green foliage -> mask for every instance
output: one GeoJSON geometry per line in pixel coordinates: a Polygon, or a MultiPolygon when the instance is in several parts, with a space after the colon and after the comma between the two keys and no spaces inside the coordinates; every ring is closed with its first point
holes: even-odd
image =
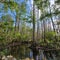
{"type": "MultiPolygon", "coordinates": [[[[8,14],[4,15],[2,15],[2,17],[0,19],[0,43],[3,43],[5,45],[12,42],[17,41],[32,41],[32,37],[33,29],[30,28],[33,26],[27,26],[33,22],[33,21],[34,20],[34,24],[36,25],[35,21],[35,17],[34,15],[33,17],[31,16],[34,14],[31,14],[27,16],[25,15],[27,15],[26,2],[21,2],[23,3],[19,4],[14,0],[9,0],[11,1],[5,0],[7,1],[2,2],[2,0],[1,1],[0,3],[4,4],[3,5],[3,7],[1,7],[5,10],[4,11],[3,13],[10,10],[9,9],[11,10],[9,11],[16,13],[16,15],[12,14],[14,15],[13,19],[12,16],[8,14]],[[32,19],[34,17],[34,18],[32,21],[32,19]],[[15,21],[14,19],[15,16],[15,21]],[[15,22],[15,26],[14,24],[15,22]]],[[[49,21],[49,17],[50,19],[51,17],[59,15],[60,11],[57,9],[53,10],[51,7],[51,9],[54,11],[50,13],[50,11],[48,11],[50,3],[49,0],[34,0],[34,5],[35,3],[38,8],[39,10],[40,8],[41,13],[40,20],[43,20],[41,21],[45,20],[46,17],[49,21]]],[[[48,43],[48,47],[52,47],[52,46],[56,47],[57,46],[50,43],[55,43],[55,39],[56,33],[52,31],[47,31],[49,32],[45,32],[45,37],[45,39],[47,43],[44,42],[42,38],[42,37],[38,36],[40,37],[38,43],[40,40],[40,44],[46,46],[47,46],[48,43]]],[[[24,56],[24,52],[23,52],[25,47],[24,46],[20,46],[20,47],[14,49],[14,50],[17,54],[16,49],[18,52],[18,49],[20,53],[23,57],[24,56]]],[[[4,50],[4,51],[0,53],[3,55],[7,53],[7,50],[4,50]]],[[[36,34],[37,37],[37,34],[36,29],[34,33],[36,34]]],[[[59,26],[60,22],[57,23],[59,26]]],[[[44,33],[44,32],[42,32],[43,34],[40,35],[42,36],[44,33]]],[[[44,30],[44,27],[40,27],[43,28],[44,30]]],[[[13,50],[12,47],[11,49],[13,50]]],[[[39,34],[39,31],[38,32],[39,34]]]]}
{"type": "Polygon", "coordinates": [[[49,38],[50,40],[50,38],[55,36],[56,34],[56,33],[52,31],[50,32],[46,32],[46,38],[49,38]]]}
{"type": "Polygon", "coordinates": [[[12,10],[16,9],[17,11],[18,5],[14,0],[6,1],[8,0],[4,1],[1,1],[0,3],[4,4],[4,9],[5,11],[9,9],[7,8],[10,8],[12,10]]]}
{"type": "Polygon", "coordinates": [[[56,33],[52,31],[50,32],[46,32],[46,41],[49,43],[54,43],[56,33]]]}
{"type": "Polygon", "coordinates": [[[57,0],[54,2],[60,5],[60,0],[57,0]]]}

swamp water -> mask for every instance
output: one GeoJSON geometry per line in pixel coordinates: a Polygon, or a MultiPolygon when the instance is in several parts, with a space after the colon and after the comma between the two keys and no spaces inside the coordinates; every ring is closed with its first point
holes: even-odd
{"type": "MultiPolygon", "coordinates": [[[[4,50],[6,51],[1,51],[2,58],[5,57],[5,60],[30,60],[34,60],[33,58],[33,53],[31,49],[24,45],[21,45],[23,46],[13,48],[13,47],[9,49],[4,50]],[[12,57],[10,56],[14,57],[11,59],[7,59],[7,55],[8,56],[12,57]],[[13,59],[13,58],[14,58],[15,59],[13,59]]],[[[49,56],[46,57],[43,50],[39,50],[39,52],[36,56],[36,59],[35,60],[56,60],[60,60],[59,58],[57,58],[53,53],[52,56],[54,58],[52,58],[49,56]],[[48,58],[47,59],[47,57],[48,57],[48,58]]],[[[3,58],[2,60],[4,60],[3,58]]]]}

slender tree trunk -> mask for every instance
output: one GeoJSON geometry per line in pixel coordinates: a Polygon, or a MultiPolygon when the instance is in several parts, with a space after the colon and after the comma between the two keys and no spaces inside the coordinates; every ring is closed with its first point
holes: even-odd
{"type": "Polygon", "coordinates": [[[39,39],[39,11],[37,9],[37,42],[39,39]]]}
{"type": "Polygon", "coordinates": [[[51,23],[49,19],[48,24],[48,32],[51,31],[51,23]]]}
{"type": "Polygon", "coordinates": [[[15,19],[16,17],[15,24],[15,31],[19,31],[19,26],[20,20],[19,22],[19,18],[16,14],[16,16],[15,19]]]}
{"type": "Polygon", "coordinates": [[[54,32],[55,32],[54,21],[53,23],[53,18],[51,16],[51,19],[53,27],[54,32]]]}
{"type": "MultiPolygon", "coordinates": [[[[34,1],[33,2],[33,45],[34,45],[35,39],[35,12],[34,1]]],[[[36,60],[36,56],[34,48],[34,46],[33,47],[33,51],[32,49],[33,53],[33,56],[34,60],[36,60]]]]}
{"type": "Polygon", "coordinates": [[[19,30],[19,19],[18,21],[18,32],[19,30]]]}
{"type": "MultiPolygon", "coordinates": [[[[49,6],[51,17],[52,24],[54,32],[56,32],[55,29],[55,28],[52,15],[50,5],[49,6]]],[[[57,38],[55,34],[55,39],[57,42],[57,38]]]]}
{"type": "Polygon", "coordinates": [[[46,42],[45,37],[45,21],[43,19],[44,31],[44,42],[46,42]]]}
{"type": "Polygon", "coordinates": [[[34,60],[36,60],[37,54],[36,44],[35,35],[35,9],[34,0],[33,3],[33,41],[32,45],[33,49],[32,47],[33,56],[34,60]]]}
{"type": "Polygon", "coordinates": [[[51,20],[54,32],[55,32],[55,29],[53,20],[51,10],[50,5],[49,3],[49,8],[51,16],[51,20]]]}
{"type": "Polygon", "coordinates": [[[35,43],[35,6],[33,1],[33,40],[35,43]]]}
{"type": "Polygon", "coordinates": [[[15,22],[15,32],[16,30],[17,20],[17,16],[14,18],[16,19],[15,22]]]}
{"type": "Polygon", "coordinates": [[[41,22],[42,32],[42,39],[44,42],[43,37],[44,33],[43,35],[43,29],[44,25],[43,27],[43,21],[41,22]]]}

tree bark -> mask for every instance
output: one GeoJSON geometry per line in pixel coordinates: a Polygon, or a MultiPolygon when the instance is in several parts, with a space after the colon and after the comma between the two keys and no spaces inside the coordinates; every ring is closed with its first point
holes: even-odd
{"type": "Polygon", "coordinates": [[[35,43],[35,9],[34,0],[33,3],[33,40],[35,43]]]}

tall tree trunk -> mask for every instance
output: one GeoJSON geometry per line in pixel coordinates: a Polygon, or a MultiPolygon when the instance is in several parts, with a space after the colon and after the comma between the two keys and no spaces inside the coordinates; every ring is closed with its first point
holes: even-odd
{"type": "Polygon", "coordinates": [[[34,0],[33,3],[33,40],[35,43],[35,9],[34,0]]]}
{"type": "Polygon", "coordinates": [[[36,45],[35,34],[35,9],[34,0],[33,3],[33,39],[32,48],[33,56],[34,60],[36,60],[37,54],[38,50],[37,52],[36,45]]]}
{"type": "Polygon", "coordinates": [[[48,32],[51,31],[51,23],[49,19],[48,24],[48,32]]]}
{"type": "Polygon", "coordinates": [[[46,32],[45,29],[46,31],[45,26],[45,20],[43,20],[44,30],[44,41],[46,44],[45,32],[46,32]]]}
{"type": "Polygon", "coordinates": [[[39,10],[37,10],[37,42],[39,39],[39,10]]]}
{"type": "MultiPolygon", "coordinates": [[[[49,4],[49,8],[51,16],[51,20],[54,32],[56,32],[55,29],[54,23],[51,11],[50,5],[49,4]]],[[[57,42],[57,38],[55,34],[55,39],[57,42]]]]}
{"type": "Polygon", "coordinates": [[[16,19],[15,22],[15,32],[16,30],[17,20],[17,16],[14,18],[16,19]]]}
{"type": "Polygon", "coordinates": [[[53,19],[50,6],[50,3],[49,5],[49,9],[50,11],[49,11],[51,15],[51,20],[54,32],[55,32],[55,29],[53,19]]]}
{"type": "Polygon", "coordinates": [[[19,26],[20,20],[19,22],[19,18],[16,14],[16,18],[15,16],[16,20],[15,21],[15,31],[18,31],[19,33],[19,26]]]}
{"type": "Polygon", "coordinates": [[[17,21],[17,30],[19,33],[19,25],[20,21],[18,16],[17,21]]]}

